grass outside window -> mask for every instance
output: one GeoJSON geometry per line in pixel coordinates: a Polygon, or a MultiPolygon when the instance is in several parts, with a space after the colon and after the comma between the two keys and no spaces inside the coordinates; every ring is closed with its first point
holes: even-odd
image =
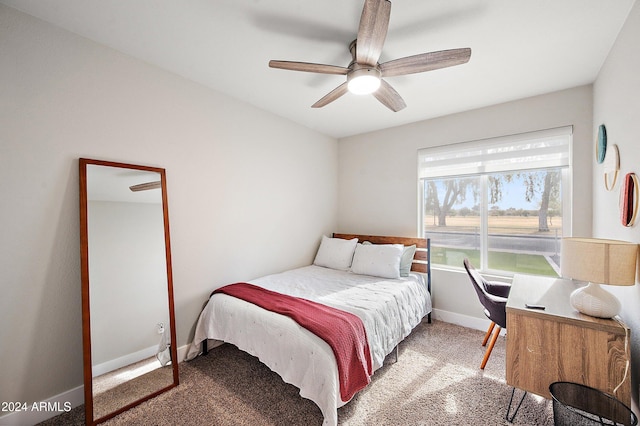
{"type": "MultiPolygon", "coordinates": [[[[555,269],[552,267],[546,257],[542,255],[496,251],[489,251],[488,265],[490,270],[498,270],[516,273],[520,273],[542,275],[555,277],[559,276],[555,269]]],[[[480,264],[480,250],[456,248],[436,247],[432,246],[431,258],[434,265],[443,265],[455,267],[462,267],[462,263],[465,256],[474,265],[480,264]]]]}

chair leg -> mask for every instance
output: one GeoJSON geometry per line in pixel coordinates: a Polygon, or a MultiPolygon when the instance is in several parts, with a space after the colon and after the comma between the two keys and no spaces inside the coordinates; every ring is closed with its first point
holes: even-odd
{"type": "Polygon", "coordinates": [[[496,330],[494,332],[490,342],[488,346],[481,364],[481,369],[484,369],[495,344],[499,335],[501,330],[501,326],[497,326],[496,330]]]}
{"type": "Polygon", "coordinates": [[[492,321],[490,324],[488,329],[486,333],[482,342],[482,346],[485,346],[491,335],[491,333],[493,330],[496,324],[492,321]]]}

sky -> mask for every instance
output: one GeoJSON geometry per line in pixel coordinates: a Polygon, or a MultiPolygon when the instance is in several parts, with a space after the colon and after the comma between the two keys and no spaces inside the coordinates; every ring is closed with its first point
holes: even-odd
{"type": "Polygon", "coordinates": [[[540,194],[535,194],[537,195],[532,202],[527,202],[525,196],[525,189],[522,182],[512,182],[504,184],[502,193],[503,195],[501,200],[496,205],[501,209],[507,209],[512,207],[518,209],[537,210],[540,206],[540,194]]]}
{"type": "MultiPolygon", "coordinates": [[[[493,205],[501,209],[505,210],[510,208],[532,210],[539,210],[541,195],[539,191],[531,202],[527,202],[525,196],[525,189],[523,181],[514,177],[514,179],[510,182],[503,181],[502,192],[502,198],[498,203],[490,205],[490,209],[493,205]]],[[[467,192],[466,200],[462,203],[458,203],[452,208],[457,209],[465,207],[471,208],[477,203],[474,199],[472,190],[470,188],[467,192]]],[[[439,196],[442,200],[443,195],[439,196]]]]}

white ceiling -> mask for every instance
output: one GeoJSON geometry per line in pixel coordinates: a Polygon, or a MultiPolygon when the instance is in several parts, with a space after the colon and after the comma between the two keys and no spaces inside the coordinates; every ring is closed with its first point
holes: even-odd
{"type": "Polygon", "coordinates": [[[344,81],[345,76],[312,74],[268,68],[269,59],[302,61],[347,66],[351,59],[347,46],[356,36],[363,0],[71,0],[0,0],[3,3],[86,37],[323,133],[337,138],[395,126],[521,98],[592,83],[616,38],[635,0],[393,0],[389,30],[380,62],[430,51],[464,47],[472,48],[472,56],[468,64],[424,73],[387,79],[406,101],[408,107],[398,113],[391,112],[370,95],[360,96],[347,94],[322,109],[309,108],[313,103],[344,81]]]}

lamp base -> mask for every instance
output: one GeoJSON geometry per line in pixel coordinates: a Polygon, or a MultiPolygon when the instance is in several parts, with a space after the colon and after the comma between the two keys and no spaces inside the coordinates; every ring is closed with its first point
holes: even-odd
{"type": "Polygon", "coordinates": [[[594,317],[603,318],[611,318],[617,315],[621,308],[620,302],[614,295],[603,289],[599,284],[593,283],[589,283],[587,286],[579,288],[572,292],[570,299],[571,306],[580,312],[594,317]]]}

